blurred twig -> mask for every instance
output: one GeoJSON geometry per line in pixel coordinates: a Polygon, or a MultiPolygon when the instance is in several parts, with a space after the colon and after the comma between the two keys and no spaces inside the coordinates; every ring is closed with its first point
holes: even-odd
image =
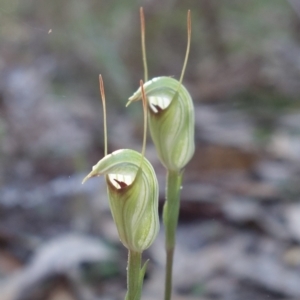
{"type": "Polygon", "coordinates": [[[221,29],[220,15],[218,7],[220,4],[215,1],[209,0],[201,0],[200,3],[203,14],[207,35],[208,42],[211,49],[218,63],[222,66],[226,66],[227,62],[227,52],[225,44],[223,40],[221,29]]]}
{"type": "Polygon", "coordinates": [[[287,0],[287,2],[291,7],[300,19],[300,1],[298,0],[287,0]]]}
{"type": "Polygon", "coordinates": [[[300,43],[300,6],[300,1],[296,0],[287,0],[287,2],[290,6],[294,12],[291,23],[294,36],[295,40],[299,42],[297,43],[300,43]]]}

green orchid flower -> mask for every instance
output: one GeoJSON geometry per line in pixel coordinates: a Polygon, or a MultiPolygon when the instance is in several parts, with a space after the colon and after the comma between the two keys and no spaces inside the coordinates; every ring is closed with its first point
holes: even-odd
{"type": "MultiPolygon", "coordinates": [[[[194,134],[195,121],[194,120],[194,109],[193,102],[189,93],[186,89],[180,82],[173,78],[164,76],[152,79],[144,84],[144,88],[147,99],[148,107],[148,114],[150,133],[160,159],[165,168],[169,170],[178,171],[185,167],[192,157],[195,151],[194,134]]],[[[142,99],[141,87],[129,98],[129,103],[142,99]]]]}
{"type": "Polygon", "coordinates": [[[107,184],[108,195],[111,212],[119,234],[120,239],[124,246],[132,251],[141,252],[149,247],[153,242],[157,235],[159,229],[158,208],[158,182],[153,168],[149,161],[138,152],[128,149],[122,149],[107,155],[94,166],[92,172],[85,178],[83,182],[92,177],[105,175],[107,184]]]}

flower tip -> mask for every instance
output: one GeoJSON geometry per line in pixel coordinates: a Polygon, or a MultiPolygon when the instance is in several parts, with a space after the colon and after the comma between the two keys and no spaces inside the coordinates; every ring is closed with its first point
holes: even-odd
{"type": "Polygon", "coordinates": [[[82,184],[83,184],[89,179],[98,175],[95,175],[93,171],[91,172],[83,179],[82,184]]]}
{"type": "Polygon", "coordinates": [[[132,95],[132,96],[128,98],[128,103],[127,101],[126,107],[133,102],[134,102],[138,101],[142,99],[140,90],[137,91],[137,92],[132,95]]]}
{"type": "Polygon", "coordinates": [[[128,101],[129,102],[127,102],[125,107],[128,107],[131,103],[132,101],[130,97],[128,101]]]}
{"type": "Polygon", "coordinates": [[[82,184],[84,184],[90,177],[88,174],[82,181],[82,184]]]}

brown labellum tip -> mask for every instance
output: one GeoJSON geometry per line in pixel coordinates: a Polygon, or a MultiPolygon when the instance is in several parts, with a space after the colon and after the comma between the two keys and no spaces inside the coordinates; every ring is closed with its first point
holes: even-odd
{"type": "Polygon", "coordinates": [[[121,189],[127,187],[128,185],[124,182],[120,181],[116,179],[113,180],[118,183],[121,189]]]}
{"type": "Polygon", "coordinates": [[[158,105],[154,104],[152,104],[155,108],[157,111],[158,114],[160,112],[164,110],[158,105]]]}

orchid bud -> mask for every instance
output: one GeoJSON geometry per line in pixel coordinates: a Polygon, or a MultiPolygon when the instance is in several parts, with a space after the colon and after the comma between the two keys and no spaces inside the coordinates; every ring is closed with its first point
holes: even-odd
{"type": "MultiPolygon", "coordinates": [[[[150,132],[159,157],[162,163],[168,170],[179,171],[189,162],[194,153],[195,148],[194,139],[194,109],[192,100],[190,95],[184,86],[178,81],[169,77],[157,77],[145,83],[144,88],[147,99],[148,107],[148,116],[150,132]]],[[[142,99],[142,92],[140,87],[129,99],[129,102],[137,101],[142,99]]]]}
{"type": "Polygon", "coordinates": [[[83,182],[92,177],[105,175],[107,183],[109,202],[112,215],[118,231],[121,242],[130,250],[140,252],[148,248],[153,242],[157,235],[159,229],[158,206],[158,182],[153,168],[149,161],[139,153],[133,150],[127,149],[122,149],[107,155],[94,166],[91,173],[83,180],[83,182]]]}

